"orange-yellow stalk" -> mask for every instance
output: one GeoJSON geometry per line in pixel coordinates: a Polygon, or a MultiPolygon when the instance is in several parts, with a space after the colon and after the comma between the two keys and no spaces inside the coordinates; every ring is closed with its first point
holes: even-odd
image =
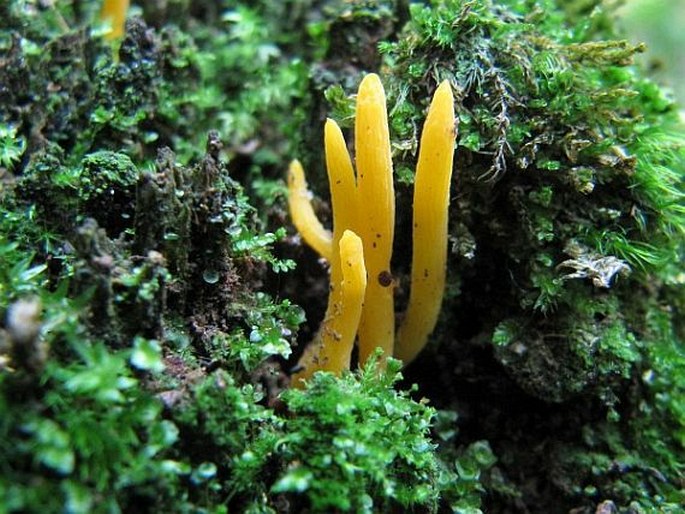
{"type": "Polygon", "coordinates": [[[110,40],[118,39],[124,35],[126,17],[130,2],[129,0],[104,0],[100,14],[100,19],[104,22],[109,22],[110,26],[110,30],[104,35],[105,39],[110,40]]]}
{"type": "Polygon", "coordinates": [[[369,73],[362,81],[359,87],[357,98],[355,128],[355,140],[358,198],[360,213],[357,230],[363,242],[368,276],[368,282],[359,332],[360,365],[364,363],[377,347],[382,347],[385,357],[393,356],[394,336],[394,306],[392,280],[390,265],[394,234],[395,206],[392,165],[385,93],[379,77],[369,73]]]}
{"type": "MultiPolygon", "coordinates": [[[[331,199],[331,206],[333,217],[333,247],[337,248],[343,234],[346,230],[356,231],[357,203],[357,194],[354,171],[342,132],[334,120],[328,119],[325,124],[324,137],[326,163],[331,199]]],[[[330,280],[331,288],[335,288],[342,279],[338,253],[333,251],[330,261],[330,280]]]]}
{"type": "Polygon", "coordinates": [[[353,232],[347,229],[339,240],[339,257],[341,281],[332,285],[329,301],[324,320],[314,340],[308,346],[299,363],[301,370],[292,376],[292,384],[298,387],[303,387],[303,381],[309,379],[315,371],[330,371],[339,375],[350,368],[350,358],[361,315],[367,281],[362,240],[353,232]]]}
{"type": "Polygon", "coordinates": [[[413,245],[410,299],[404,319],[399,329],[395,356],[406,364],[413,360],[425,345],[436,324],[440,311],[445,285],[447,246],[449,194],[453,163],[455,132],[454,101],[449,83],[445,80],[434,94],[423,129],[414,185],[413,216],[413,245]]]}
{"type": "Polygon", "coordinates": [[[288,171],[289,209],[293,222],[299,233],[306,243],[311,247],[322,257],[330,262],[333,254],[333,238],[331,232],[324,228],[315,213],[311,204],[311,194],[308,189],[301,163],[297,160],[292,160],[288,171]]]}

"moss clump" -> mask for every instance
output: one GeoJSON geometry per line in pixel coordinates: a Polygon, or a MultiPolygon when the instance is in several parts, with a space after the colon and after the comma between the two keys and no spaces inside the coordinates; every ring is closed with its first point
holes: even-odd
{"type": "Polygon", "coordinates": [[[379,380],[374,360],[358,380],[347,377],[337,381],[331,374],[319,374],[313,378],[306,391],[292,390],[283,398],[293,415],[287,422],[288,435],[280,442],[281,454],[289,464],[286,472],[274,486],[274,491],[296,495],[304,495],[308,500],[302,504],[314,512],[340,511],[345,512],[364,512],[417,509],[435,513],[440,496],[440,475],[443,470],[433,451],[433,446],[428,436],[433,410],[424,404],[411,401],[405,393],[397,393],[390,388],[399,369],[399,362],[390,363],[386,375],[379,380]]]}
{"type": "Polygon", "coordinates": [[[475,509],[480,503],[478,476],[494,463],[488,444],[479,443],[459,453],[456,473],[437,459],[428,434],[435,411],[423,403],[414,402],[404,393],[393,390],[392,385],[397,379],[398,362],[394,361],[387,373],[380,375],[374,361],[359,377],[349,374],[340,379],[326,373],[316,374],[306,390],[291,390],[281,398],[290,415],[282,417],[259,405],[260,393],[251,386],[239,387],[230,375],[219,371],[193,387],[190,398],[177,415],[187,454],[210,459],[197,465],[197,469],[212,469],[212,473],[200,480],[207,493],[204,501],[210,504],[226,497],[230,505],[242,505],[245,512],[278,512],[286,504],[289,512],[371,512],[398,509],[436,513],[440,496],[447,496],[455,509],[475,509]]]}
{"type": "Polygon", "coordinates": [[[86,304],[85,298],[69,299],[65,285],[52,292],[45,289],[45,266],[26,267],[26,261],[16,262],[16,246],[3,240],[0,245],[3,255],[3,294],[0,305],[7,318],[0,334],[0,423],[2,462],[0,477],[0,500],[6,512],[107,512],[132,509],[170,509],[175,503],[174,492],[180,481],[179,463],[171,458],[169,451],[179,435],[173,423],[162,418],[162,404],[143,388],[139,373],[162,368],[160,346],[154,341],[138,338],[125,350],[112,350],[101,343],[87,339],[80,316],[86,304]],[[9,303],[16,295],[24,298],[9,303]]]}
{"type": "MultiPolygon", "coordinates": [[[[134,16],[129,20],[125,36],[115,54],[100,38],[90,36],[86,24],[95,20],[97,8],[68,1],[41,10],[21,9],[18,2],[11,2],[7,19],[3,18],[1,47],[8,55],[4,65],[7,87],[0,92],[0,119],[12,125],[19,135],[26,139],[29,150],[42,147],[46,141],[58,143],[68,152],[72,163],[87,153],[104,149],[122,151],[137,159],[153,159],[159,147],[170,146],[184,159],[201,157],[205,134],[212,129],[218,129],[229,145],[231,155],[259,153],[261,162],[273,163],[297,138],[281,140],[280,134],[288,134],[301,115],[291,109],[303,96],[306,76],[302,63],[286,54],[281,46],[289,43],[289,38],[269,29],[262,9],[238,3],[227,7],[210,23],[187,15],[188,5],[176,14],[179,18],[156,30],[149,26],[167,15],[158,13],[144,20],[134,16]],[[268,119],[271,129],[264,130],[268,119]]],[[[169,4],[169,11],[180,6],[169,4]]]]}
{"type": "Polygon", "coordinates": [[[29,153],[31,158],[23,173],[18,179],[17,190],[20,197],[27,200],[40,197],[40,202],[35,204],[41,218],[54,230],[73,230],[84,218],[93,218],[112,234],[119,234],[131,226],[134,213],[133,199],[139,174],[138,169],[126,154],[108,151],[100,151],[86,154],[80,162],[73,164],[67,164],[62,148],[52,144],[45,148],[29,153]]]}

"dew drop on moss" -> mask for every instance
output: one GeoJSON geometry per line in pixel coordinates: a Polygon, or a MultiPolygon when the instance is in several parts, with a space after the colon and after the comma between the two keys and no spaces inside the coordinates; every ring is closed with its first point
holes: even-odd
{"type": "Polygon", "coordinates": [[[219,280],[219,274],[216,270],[210,269],[206,269],[203,273],[203,279],[206,283],[210,284],[214,284],[218,282],[219,280]]]}

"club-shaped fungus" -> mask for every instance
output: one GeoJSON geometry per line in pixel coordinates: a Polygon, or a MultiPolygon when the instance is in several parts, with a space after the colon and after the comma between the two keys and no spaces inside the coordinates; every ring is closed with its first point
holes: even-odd
{"type": "Polygon", "coordinates": [[[454,104],[450,84],[446,80],[438,87],[430,106],[421,137],[420,148],[414,183],[412,257],[410,296],[408,307],[398,332],[395,356],[405,363],[411,362],[425,345],[436,324],[442,302],[445,284],[447,248],[449,195],[453,164],[455,129],[454,104]]]}
{"type": "Polygon", "coordinates": [[[395,213],[395,201],[390,144],[385,93],[379,77],[369,73],[360,83],[357,98],[355,125],[355,140],[358,200],[360,207],[358,232],[363,242],[368,276],[367,290],[358,334],[359,338],[360,361],[364,363],[377,347],[382,347],[385,356],[393,355],[394,337],[394,296],[390,267],[394,235],[395,213]]]}
{"type": "Polygon", "coordinates": [[[300,387],[315,371],[324,370],[339,373],[350,368],[350,359],[361,315],[367,282],[362,241],[353,231],[347,229],[340,239],[338,256],[339,268],[335,274],[342,276],[339,282],[332,281],[330,291],[328,305],[324,320],[314,340],[310,343],[300,361],[300,371],[293,375],[292,383],[300,387]]]}

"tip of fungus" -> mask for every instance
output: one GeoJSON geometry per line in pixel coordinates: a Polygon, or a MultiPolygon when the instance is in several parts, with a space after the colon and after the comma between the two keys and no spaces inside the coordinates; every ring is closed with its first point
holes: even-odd
{"type": "Polygon", "coordinates": [[[454,111],[454,101],[451,86],[449,80],[443,80],[436,90],[431,104],[432,107],[445,111],[454,111]]]}
{"type": "Polygon", "coordinates": [[[361,82],[358,89],[357,102],[369,102],[385,104],[385,92],[379,76],[373,73],[365,76],[361,82]]]}

